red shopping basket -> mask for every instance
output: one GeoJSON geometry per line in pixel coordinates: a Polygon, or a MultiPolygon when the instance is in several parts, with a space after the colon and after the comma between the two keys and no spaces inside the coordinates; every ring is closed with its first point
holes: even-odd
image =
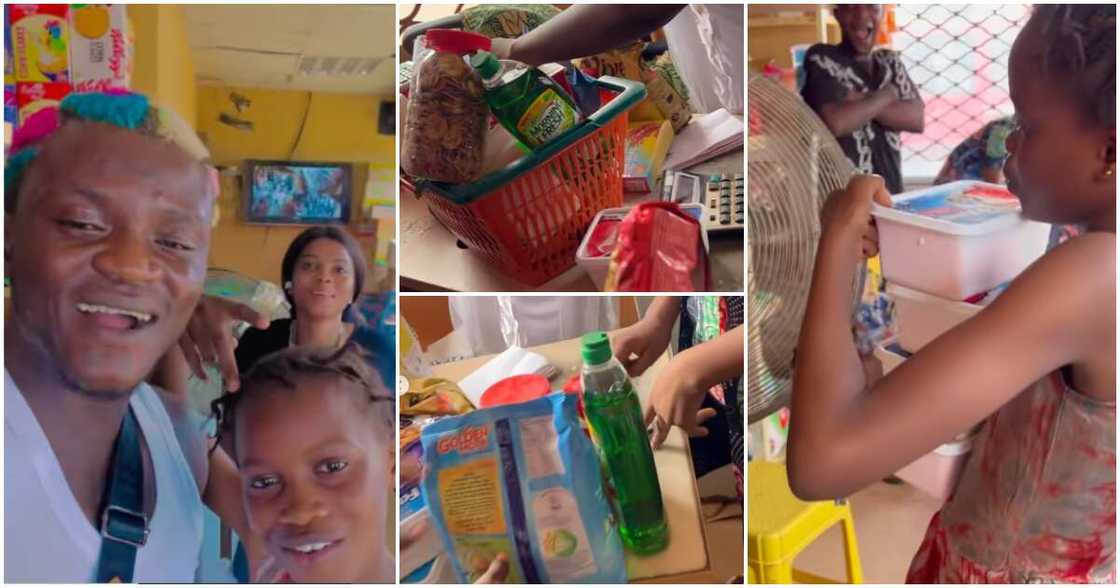
{"type": "Polygon", "coordinates": [[[419,182],[413,187],[418,196],[424,198],[433,215],[472,250],[497,269],[528,285],[539,286],[574,266],[576,250],[595,215],[601,210],[622,205],[622,181],[628,120],[627,111],[644,99],[646,92],[643,84],[619,78],[603,77],[595,82],[610,100],[585,122],[556,140],[505,168],[470,184],[454,186],[432,182],[419,182]]]}

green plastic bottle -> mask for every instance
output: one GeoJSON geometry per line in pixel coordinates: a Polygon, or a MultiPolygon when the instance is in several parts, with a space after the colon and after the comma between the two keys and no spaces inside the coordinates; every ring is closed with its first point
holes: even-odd
{"type": "Polygon", "coordinates": [[[492,112],[503,126],[518,140],[531,149],[536,149],[552,141],[581,122],[581,114],[569,95],[550,78],[538,69],[513,61],[500,61],[490,52],[478,52],[471,57],[471,65],[478,70],[483,79],[485,98],[492,112]]]}
{"type": "Polygon", "coordinates": [[[616,494],[618,510],[621,518],[620,532],[624,545],[636,554],[651,554],[663,550],[668,544],[668,530],[659,482],[637,394],[623,366],[613,355],[607,333],[598,331],[585,334],[581,341],[581,350],[584,363],[581,375],[585,413],[601,455],[606,464],[616,494]]]}

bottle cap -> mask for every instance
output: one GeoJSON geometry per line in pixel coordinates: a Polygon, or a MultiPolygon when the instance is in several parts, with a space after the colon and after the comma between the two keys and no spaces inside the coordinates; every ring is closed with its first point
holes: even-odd
{"type": "Polygon", "coordinates": [[[491,39],[483,35],[465,31],[449,29],[432,29],[424,32],[428,47],[436,51],[442,51],[455,53],[459,55],[465,55],[474,53],[478,51],[489,51],[491,47],[491,39]]]}
{"type": "Polygon", "coordinates": [[[492,53],[485,51],[481,51],[470,57],[470,64],[479,72],[483,79],[488,79],[494,76],[500,70],[500,64],[496,57],[492,53]]]}
{"type": "Polygon", "coordinates": [[[600,331],[596,331],[585,334],[581,339],[581,354],[585,363],[591,365],[598,365],[607,362],[612,356],[612,352],[609,339],[607,333],[600,331]]]}

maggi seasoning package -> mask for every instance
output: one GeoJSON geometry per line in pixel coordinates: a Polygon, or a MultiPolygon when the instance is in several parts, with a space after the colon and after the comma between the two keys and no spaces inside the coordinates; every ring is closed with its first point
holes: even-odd
{"type": "Polygon", "coordinates": [[[422,430],[424,463],[423,496],[461,583],[474,582],[500,552],[507,556],[510,566],[507,583],[623,583],[627,580],[624,552],[605,492],[596,448],[579,423],[577,395],[554,394],[528,402],[499,406],[439,420],[422,430]]]}

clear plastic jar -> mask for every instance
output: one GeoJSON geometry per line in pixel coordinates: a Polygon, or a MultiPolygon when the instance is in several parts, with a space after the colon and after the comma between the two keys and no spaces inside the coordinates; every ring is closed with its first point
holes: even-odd
{"type": "Polygon", "coordinates": [[[414,51],[413,75],[410,83],[409,102],[402,133],[401,166],[404,172],[415,178],[451,183],[466,183],[476,180],[482,173],[489,110],[484,99],[482,81],[478,73],[464,60],[464,56],[489,47],[489,39],[480,35],[461,31],[434,29],[416,39],[414,51]]]}

